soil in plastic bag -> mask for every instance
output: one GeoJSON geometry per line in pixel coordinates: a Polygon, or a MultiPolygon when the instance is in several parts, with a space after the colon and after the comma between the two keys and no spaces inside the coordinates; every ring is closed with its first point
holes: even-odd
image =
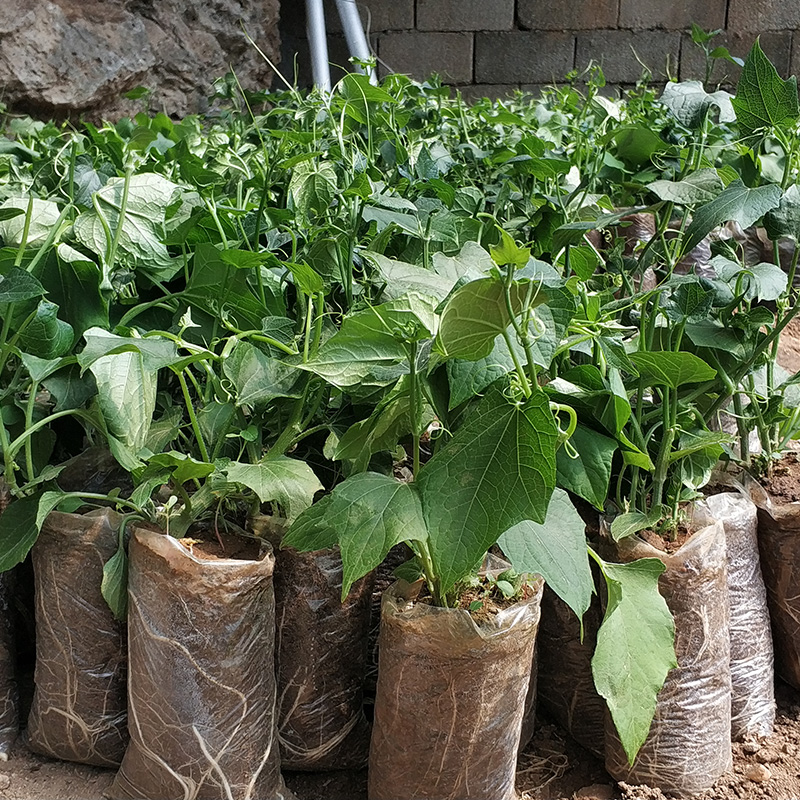
{"type": "Polygon", "coordinates": [[[721,521],[696,532],[675,553],[667,553],[634,536],[610,545],[616,552],[617,561],[627,562],[643,558],[660,558],[667,566],[659,581],[659,588],[675,619],[675,650],[679,666],[670,672],[658,697],[656,711],[648,736],[634,763],[630,766],[609,715],[606,727],[606,768],[616,780],[659,788],[665,794],[688,795],[707,789],[732,766],[730,649],[729,616],[725,532],[721,521]]]}
{"type": "Polygon", "coordinates": [[[368,758],[370,727],[364,712],[364,690],[372,595],[376,576],[372,573],[354,584],[346,600],[342,603],[343,564],[338,548],[302,553],[289,549],[278,549],[285,526],[284,521],[264,516],[253,520],[254,530],[271,541],[275,548],[276,664],[278,695],[278,730],[281,749],[281,761],[284,769],[317,771],[365,768],[368,758]]]}
{"type": "Polygon", "coordinates": [[[543,596],[538,639],[539,664],[538,701],[541,709],[562,726],[582,746],[602,758],[606,708],[605,702],[595,689],[591,663],[603,614],[598,596],[593,596],[591,605],[583,620],[584,628],[582,642],[580,620],[570,608],[546,585],[543,596]]]}
{"type": "Polygon", "coordinates": [[[267,543],[223,535],[224,550],[217,552],[194,539],[179,540],[138,526],[131,532],[129,582],[129,726],[132,739],[108,796],[119,800],[295,800],[281,778],[275,715],[273,556],[267,543]]]}
{"type": "Polygon", "coordinates": [[[747,481],[746,486],[758,509],[758,537],[762,571],[771,618],[776,672],[784,680],[794,687],[800,689],[800,579],[800,501],[800,465],[793,456],[788,456],[775,466],[773,484],[766,489],[754,481],[747,481]]]}
{"type": "Polygon", "coordinates": [[[415,589],[400,581],[384,593],[381,612],[380,659],[374,724],[370,753],[369,800],[515,800],[515,768],[538,623],[542,581],[537,582],[534,596],[503,610],[479,624],[464,609],[445,609],[414,601],[415,589]]]}
{"type": "Polygon", "coordinates": [[[27,728],[28,744],[34,752],[51,757],[104,767],[119,766],[127,744],[126,659],[126,624],[115,620],[101,593],[104,565],[117,551],[120,516],[111,509],[101,509],[85,515],[54,512],[47,517],[32,552],[36,594],[36,648],[35,689],[27,728]]]}
{"type": "Polygon", "coordinates": [[[774,686],[774,654],[766,592],[760,566],[757,531],[757,511],[753,502],[741,492],[727,492],[711,496],[694,506],[693,521],[697,527],[708,525],[714,520],[721,521],[725,529],[727,548],[730,614],[732,704],[732,737],[737,740],[751,736],[767,736],[772,732],[776,713],[774,686]]]}

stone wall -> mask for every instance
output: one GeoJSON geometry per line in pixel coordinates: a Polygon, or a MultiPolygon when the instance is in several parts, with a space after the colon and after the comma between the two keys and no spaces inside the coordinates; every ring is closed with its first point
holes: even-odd
{"type": "MultiPolygon", "coordinates": [[[[592,59],[601,63],[609,84],[631,85],[642,75],[643,63],[658,77],[669,75],[683,79],[704,77],[704,56],[687,34],[693,21],[706,29],[724,30],[713,42],[726,45],[734,55],[744,56],[758,34],[765,51],[783,74],[800,72],[800,29],[800,0],[530,0],[358,0],[383,72],[392,70],[423,78],[436,71],[448,82],[463,87],[469,96],[499,96],[517,88],[531,89],[562,80],[571,69],[583,70],[592,59]]],[[[282,0],[283,65],[288,76],[296,53],[300,85],[310,84],[307,44],[304,37],[302,0],[282,0]]],[[[346,66],[347,55],[333,0],[326,0],[333,63],[346,66]]],[[[728,83],[735,81],[739,69],[728,62],[718,62],[712,79],[728,83]]]]}
{"type": "Polygon", "coordinates": [[[274,73],[248,40],[246,32],[270,58],[278,60],[279,0],[0,0],[0,101],[14,110],[45,116],[114,116],[141,108],[142,102],[122,101],[121,94],[139,85],[151,89],[150,107],[176,116],[203,111],[211,91],[211,82],[233,66],[241,83],[248,88],[269,87],[274,73]]]}

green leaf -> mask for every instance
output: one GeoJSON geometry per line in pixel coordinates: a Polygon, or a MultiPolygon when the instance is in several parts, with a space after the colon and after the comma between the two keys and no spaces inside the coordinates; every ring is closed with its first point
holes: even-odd
{"type": "Polygon", "coordinates": [[[148,463],[156,466],[165,468],[176,485],[181,486],[189,481],[202,479],[213,473],[215,468],[213,464],[197,460],[188,455],[175,451],[156,454],[148,459],[148,463]]]}
{"type": "Polygon", "coordinates": [[[538,391],[523,405],[510,405],[497,389],[488,394],[479,408],[456,433],[452,440],[422,468],[417,478],[428,529],[432,532],[430,549],[445,592],[466,575],[505,531],[524,520],[544,521],[556,478],[555,457],[557,430],[547,397],[538,391]]]}
{"type": "Polygon", "coordinates": [[[569,605],[580,619],[588,609],[594,589],[593,580],[588,560],[585,536],[585,525],[565,492],[557,488],[553,493],[544,523],[538,523],[528,520],[519,523],[504,533],[497,542],[518,573],[528,572],[541,574],[551,588],[569,605]]]}
{"type": "Polygon", "coordinates": [[[305,295],[312,296],[323,291],[324,285],[322,278],[309,266],[304,263],[293,263],[287,262],[285,265],[291,273],[294,279],[295,284],[305,295]]]}
{"type": "Polygon", "coordinates": [[[286,519],[291,522],[303,511],[311,506],[315,493],[324,489],[313,471],[306,463],[286,456],[267,457],[257,464],[247,464],[232,462],[225,468],[229,480],[246,486],[256,493],[262,503],[277,502],[285,514],[286,519]]]}
{"type": "Polygon", "coordinates": [[[640,512],[630,512],[619,515],[613,520],[610,530],[613,540],[618,541],[655,525],[661,520],[662,514],[661,508],[652,508],[648,514],[640,512]]]}
{"type": "Polygon", "coordinates": [[[497,380],[513,371],[515,367],[511,354],[504,342],[498,342],[489,355],[484,358],[473,361],[458,359],[448,360],[446,366],[450,388],[449,409],[451,410],[482,392],[497,380]]]}
{"type": "Polygon", "coordinates": [[[577,457],[571,457],[566,447],[560,447],[556,455],[557,477],[558,486],[573,493],[586,500],[598,509],[603,510],[608,493],[613,457],[617,449],[617,443],[612,439],[579,424],[570,440],[571,445],[577,453],[577,457]]]}
{"type": "Polygon", "coordinates": [[[332,497],[327,495],[300,514],[283,537],[280,547],[290,547],[303,552],[311,552],[334,547],[338,542],[338,535],[336,530],[326,520],[332,497]]]}
{"type": "Polygon", "coordinates": [[[694,383],[699,383],[712,380],[716,375],[716,371],[696,355],[685,352],[639,352],[631,354],[630,358],[647,385],[665,385],[674,389],[685,384],[694,383]]]}
{"type": "Polygon", "coordinates": [[[61,358],[45,359],[24,352],[19,355],[21,360],[32,380],[37,383],[41,383],[43,380],[51,375],[62,366],[64,362],[61,358]]]}
{"type": "Polygon", "coordinates": [[[271,358],[249,342],[238,342],[223,363],[223,373],[233,384],[235,391],[234,399],[237,406],[247,405],[257,407],[264,407],[278,397],[300,397],[299,391],[294,389],[300,374],[295,367],[281,360],[271,358]]]}
{"type": "Polygon", "coordinates": [[[733,104],[740,129],[746,137],[759,133],[767,134],[773,129],[788,130],[795,124],[800,114],[798,99],[797,79],[793,77],[787,80],[782,79],[773,65],[764,53],[757,39],[746,59],[737,87],[737,91],[733,104]]]}
{"type": "Polygon", "coordinates": [[[764,225],[769,239],[776,240],[782,238],[791,238],[796,242],[800,241],[800,187],[796,184],[792,184],[783,195],[778,206],[766,214],[764,218],[764,225]]]}
{"type": "Polygon", "coordinates": [[[89,373],[83,374],[78,364],[72,364],[47,378],[43,382],[43,386],[52,394],[56,401],[54,411],[58,412],[63,410],[80,408],[86,404],[88,400],[96,395],[96,385],[93,376],[89,373]]]}
{"type": "Polygon", "coordinates": [[[23,561],[38,538],[43,522],[47,515],[55,509],[64,497],[62,492],[45,492],[43,493],[26,497],[13,501],[0,516],[0,572],[7,571],[23,561]]]}
{"type": "Polygon", "coordinates": [[[332,164],[328,162],[313,162],[307,161],[295,165],[289,187],[289,195],[293,206],[302,216],[307,217],[312,213],[319,215],[325,212],[330,205],[338,189],[336,173],[332,164]]]}
{"type": "Polygon", "coordinates": [[[14,303],[34,299],[45,294],[45,289],[35,277],[26,271],[17,267],[11,267],[0,276],[0,304],[14,303]]]}
{"type": "Polygon", "coordinates": [[[161,336],[150,336],[143,338],[118,336],[100,328],[91,328],[84,333],[86,344],[84,349],[78,356],[78,362],[83,370],[92,366],[96,360],[108,356],[127,353],[137,354],[141,357],[144,368],[154,373],[166,367],[179,363],[181,359],[174,342],[161,336]]]}
{"type": "MultiPolygon", "coordinates": [[[[484,278],[466,284],[455,291],[450,297],[441,315],[436,348],[444,357],[476,360],[484,358],[492,352],[496,338],[508,328],[512,320],[507,307],[504,282],[496,278],[484,278]]],[[[514,282],[511,287],[511,308],[516,315],[520,313],[528,293],[530,282],[514,282]]],[[[539,289],[531,305],[536,306],[548,300],[545,292],[539,289]]]]}
{"type": "Polygon", "coordinates": [[[18,341],[20,349],[44,359],[55,359],[65,354],[72,348],[74,333],[72,326],[57,318],[58,306],[46,300],[40,300],[35,316],[21,333],[18,341]]]}
{"type": "Polygon", "coordinates": [[[617,149],[617,155],[625,161],[637,166],[647,163],[655,153],[668,149],[668,145],[652,130],[643,124],[621,127],[614,135],[614,139],[617,149]]]}
{"type": "MultiPolygon", "coordinates": [[[[34,198],[28,233],[26,241],[26,247],[40,247],[47,239],[57,222],[60,215],[60,209],[55,202],[34,198]]],[[[22,242],[29,202],[27,198],[10,198],[0,205],[0,210],[20,210],[24,213],[0,221],[0,237],[6,247],[18,247],[22,242]]]]}
{"type": "Polygon", "coordinates": [[[123,621],[127,618],[128,598],[127,594],[128,578],[128,558],[123,541],[121,541],[116,552],[105,564],[103,568],[103,576],[101,584],[101,593],[116,620],[123,621]]]}
{"type": "Polygon", "coordinates": [[[680,83],[671,82],[667,83],[661,98],[661,102],[668,107],[673,116],[683,125],[692,129],[699,129],[702,125],[708,111],[712,107],[719,108],[719,120],[723,123],[733,122],[736,118],[732,103],[732,96],[727,92],[721,90],[708,95],[701,81],[684,81],[680,83]]]}
{"type": "Polygon", "coordinates": [[[598,559],[609,590],[605,617],[598,634],[592,668],[596,689],[606,701],[628,759],[631,764],[648,735],[656,707],[656,699],[669,671],[677,665],[674,649],[674,623],[666,603],[658,591],[658,578],[665,570],[664,564],[659,559],[644,559],[626,564],[609,564],[598,559]]]}
{"type": "Polygon", "coordinates": [[[769,185],[752,188],[747,188],[740,179],[729,184],[715,199],[695,211],[691,224],[687,227],[683,252],[689,252],[710,232],[719,225],[729,221],[736,221],[745,229],[751,226],[760,218],[779,205],[782,194],[780,187],[776,185],[769,185]]]}
{"type": "Polygon", "coordinates": [[[519,247],[511,236],[504,229],[499,229],[501,240],[499,244],[490,246],[490,254],[494,262],[501,267],[508,265],[512,265],[518,268],[522,268],[527,264],[531,254],[530,248],[523,248],[519,247]]]}
{"type": "Polygon", "coordinates": [[[724,184],[715,169],[707,168],[690,173],[687,177],[679,181],[658,180],[646,185],[648,189],[658,196],[660,200],[671,202],[682,205],[692,205],[710,202],[724,190],[724,184]]]}
{"type": "MultiPolygon", "coordinates": [[[[182,266],[182,259],[174,259],[170,256],[164,243],[166,238],[165,224],[167,209],[173,202],[173,197],[181,191],[180,187],[163,177],[153,173],[141,173],[130,177],[126,210],[119,237],[119,253],[127,259],[131,265],[163,280],[170,280],[182,266]]],[[[105,259],[110,246],[103,224],[95,208],[79,215],[74,224],[73,230],[78,241],[101,259],[105,259]]],[[[120,223],[120,211],[126,178],[113,177],[93,195],[96,203],[105,218],[113,238],[120,223]]]]}

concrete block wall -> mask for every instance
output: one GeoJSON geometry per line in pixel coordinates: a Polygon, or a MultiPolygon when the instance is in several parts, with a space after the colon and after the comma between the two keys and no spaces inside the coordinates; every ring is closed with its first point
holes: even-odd
{"type": "MultiPolygon", "coordinates": [[[[800,0],[549,0],[357,0],[382,72],[403,72],[421,80],[436,72],[448,83],[461,87],[467,96],[502,96],[518,88],[529,89],[562,81],[571,70],[584,70],[592,60],[601,64],[609,84],[629,85],[639,80],[645,64],[656,78],[703,79],[705,70],[703,54],[687,35],[693,21],[708,30],[723,29],[713,44],[725,44],[734,55],[744,57],[758,34],[763,47],[783,75],[800,73],[800,0]]],[[[282,0],[283,72],[305,86],[311,83],[307,42],[305,38],[303,0],[282,0]]],[[[334,79],[348,67],[348,55],[333,0],[325,0],[331,62],[336,65],[334,79]]],[[[711,79],[729,85],[737,80],[739,68],[729,62],[718,61],[711,79]]]]}

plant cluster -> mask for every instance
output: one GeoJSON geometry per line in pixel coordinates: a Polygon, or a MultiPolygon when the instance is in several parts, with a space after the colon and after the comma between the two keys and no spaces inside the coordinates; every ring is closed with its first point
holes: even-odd
{"type": "MultiPolygon", "coordinates": [[[[781,264],[782,240],[800,238],[797,83],[781,80],[757,44],[746,61],[736,97],[694,81],[668,84],[661,96],[644,84],[615,101],[602,96],[603,73],[594,67],[583,91],[575,86],[469,106],[435,81],[420,85],[396,74],[374,87],[361,75],[347,75],[332,94],[245,93],[232,75],[217,83],[218,112],[206,119],[140,115],[111,125],[72,127],[10,117],[0,144],[0,442],[4,479],[16,499],[0,520],[0,570],[23,560],[48,512],[105,502],[184,537],[199,518],[244,520],[267,503],[292,524],[283,544],[310,551],[338,544],[344,564],[344,593],[401,542],[414,554],[402,575],[424,581],[436,605],[453,607],[490,550],[499,547],[518,574],[537,572],[582,617],[594,591],[592,563],[607,584],[607,607],[593,669],[631,760],[648,733],[658,691],[674,662],[672,620],[657,588],[662,562],[608,563],[588,543],[570,494],[615,517],[615,539],[648,528],[674,531],[684,503],[697,497],[721,458],[750,467],[769,464],[798,432],[800,394],[775,362],[780,333],[800,309],[794,285],[798,250],[781,264]],[[127,479],[96,493],[63,491],[59,475],[89,447],[109,449],[127,479]],[[772,262],[752,255],[752,240],[772,247],[772,262]],[[642,218],[653,227],[647,236],[630,236],[642,218]],[[735,419],[735,434],[720,432],[724,413],[735,419]],[[761,456],[748,445],[757,430],[761,456]]],[[[105,597],[119,616],[125,608],[125,544],[106,566],[105,597]]],[[[504,579],[494,584],[503,595],[519,587],[504,579]]]]}

